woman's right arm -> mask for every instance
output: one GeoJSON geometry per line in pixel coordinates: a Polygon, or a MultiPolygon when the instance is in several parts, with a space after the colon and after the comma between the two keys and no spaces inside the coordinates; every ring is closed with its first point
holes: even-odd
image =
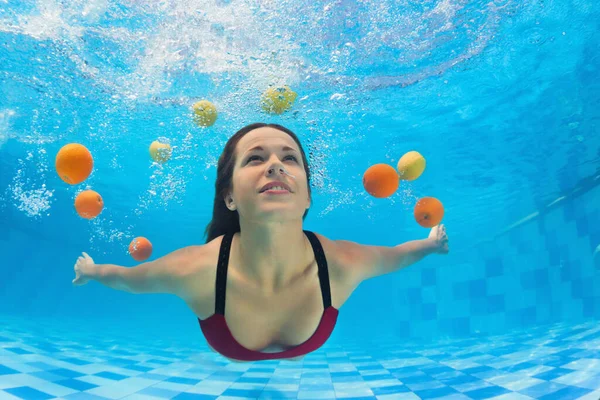
{"type": "Polygon", "coordinates": [[[202,268],[200,264],[203,258],[201,246],[189,246],[175,251],[153,261],[140,264],[134,267],[126,267],[110,264],[94,264],[93,260],[86,254],[79,258],[75,266],[76,278],[72,283],[77,284],[84,284],[89,280],[95,280],[108,287],[136,294],[149,293],[165,293],[174,294],[184,299],[192,297],[194,279],[189,279],[194,275],[198,276],[197,272],[202,268]]]}

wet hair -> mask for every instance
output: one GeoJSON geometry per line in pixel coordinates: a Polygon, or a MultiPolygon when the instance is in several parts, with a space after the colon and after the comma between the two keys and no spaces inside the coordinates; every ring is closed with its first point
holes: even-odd
{"type": "MultiPolygon", "coordinates": [[[[297,143],[300,150],[307,179],[308,194],[311,196],[310,182],[310,173],[308,161],[304,150],[298,138],[292,131],[278,124],[254,123],[244,127],[239,130],[228,140],[218,161],[212,219],[206,227],[205,234],[207,243],[220,236],[229,233],[235,233],[240,231],[239,215],[237,210],[232,211],[227,208],[224,199],[228,192],[232,187],[232,180],[234,168],[236,161],[236,147],[241,138],[250,132],[256,129],[266,127],[274,128],[287,134],[297,143]]],[[[308,208],[303,215],[304,220],[308,212],[308,208]]]]}

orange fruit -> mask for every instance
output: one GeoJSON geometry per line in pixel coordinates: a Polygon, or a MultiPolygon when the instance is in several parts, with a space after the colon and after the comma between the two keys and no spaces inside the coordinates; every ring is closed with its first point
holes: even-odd
{"type": "Polygon", "coordinates": [[[85,190],[78,194],[75,200],[75,208],[79,216],[86,219],[92,219],[98,216],[102,211],[104,206],[102,197],[96,192],[92,190],[85,190]]]}
{"type": "Polygon", "coordinates": [[[137,261],[143,261],[149,258],[152,252],[152,245],[150,241],[144,237],[137,237],[132,240],[129,246],[129,252],[132,257],[137,261]]]}
{"type": "Polygon", "coordinates": [[[414,210],[414,216],[417,223],[423,227],[432,228],[440,223],[444,215],[444,208],[442,204],[438,199],[431,197],[423,197],[417,201],[414,210]]]}
{"type": "Polygon", "coordinates": [[[92,171],[93,165],[93,157],[86,147],[77,143],[71,143],[62,147],[57,154],[55,161],[55,168],[60,178],[65,182],[69,184],[74,185],[82,182],[88,178],[92,171]]]}
{"type": "Polygon", "coordinates": [[[388,197],[395,193],[399,186],[399,176],[395,169],[391,166],[386,164],[375,164],[366,170],[363,176],[363,185],[366,191],[373,196],[379,198],[383,198],[388,197]]]}

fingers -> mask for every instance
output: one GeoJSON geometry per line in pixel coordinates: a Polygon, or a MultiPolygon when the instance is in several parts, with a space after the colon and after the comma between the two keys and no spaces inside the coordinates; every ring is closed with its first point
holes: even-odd
{"type": "Polygon", "coordinates": [[[86,252],[82,252],[82,253],[84,257],[84,258],[88,259],[91,258],[86,252]]]}

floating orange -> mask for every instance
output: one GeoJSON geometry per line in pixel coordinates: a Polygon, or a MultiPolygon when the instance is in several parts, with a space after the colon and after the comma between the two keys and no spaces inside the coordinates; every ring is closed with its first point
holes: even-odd
{"type": "Polygon", "coordinates": [[[86,147],[77,143],[71,143],[62,147],[57,154],[55,161],[55,168],[60,178],[65,182],[71,185],[74,185],[82,182],[88,178],[92,171],[93,167],[93,157],[86,147]]]}
{"type": "Polygon", "coordinates": [[[399,186],[399,176],[395,169],[391,166],[386,164],[375,164],[366,170],[363,176],[363,185],[366,191],[373,196],[379,198],[383,198],[388,197],[395,193],[399,186]]]}
{"type": "Polygon", "coordinates": [[[432,228],[440,223],[444,215],[444,208],[442,204],[438,199],[431,197],[423,197],[417,201],[414,210],[414,216],[417,223],[423,227],[432,228]]]}
{"type": "Polygon", "coordinates": [[[143,261],[149,258],[152,252],[152,245],[150,241],[144,237],[138,237],[133,239],[129,246],[129,252],[132,257],[137,261],[143,261]]]}
{"type": "Polygon", "coordinates": [[[79,216],[86,219],[92,219],[98,216],[102,211],[104,206],[102,197],[96,192],[92,190],[85,190],[77,195],[75,202],[75,208],[79,216]]]}

